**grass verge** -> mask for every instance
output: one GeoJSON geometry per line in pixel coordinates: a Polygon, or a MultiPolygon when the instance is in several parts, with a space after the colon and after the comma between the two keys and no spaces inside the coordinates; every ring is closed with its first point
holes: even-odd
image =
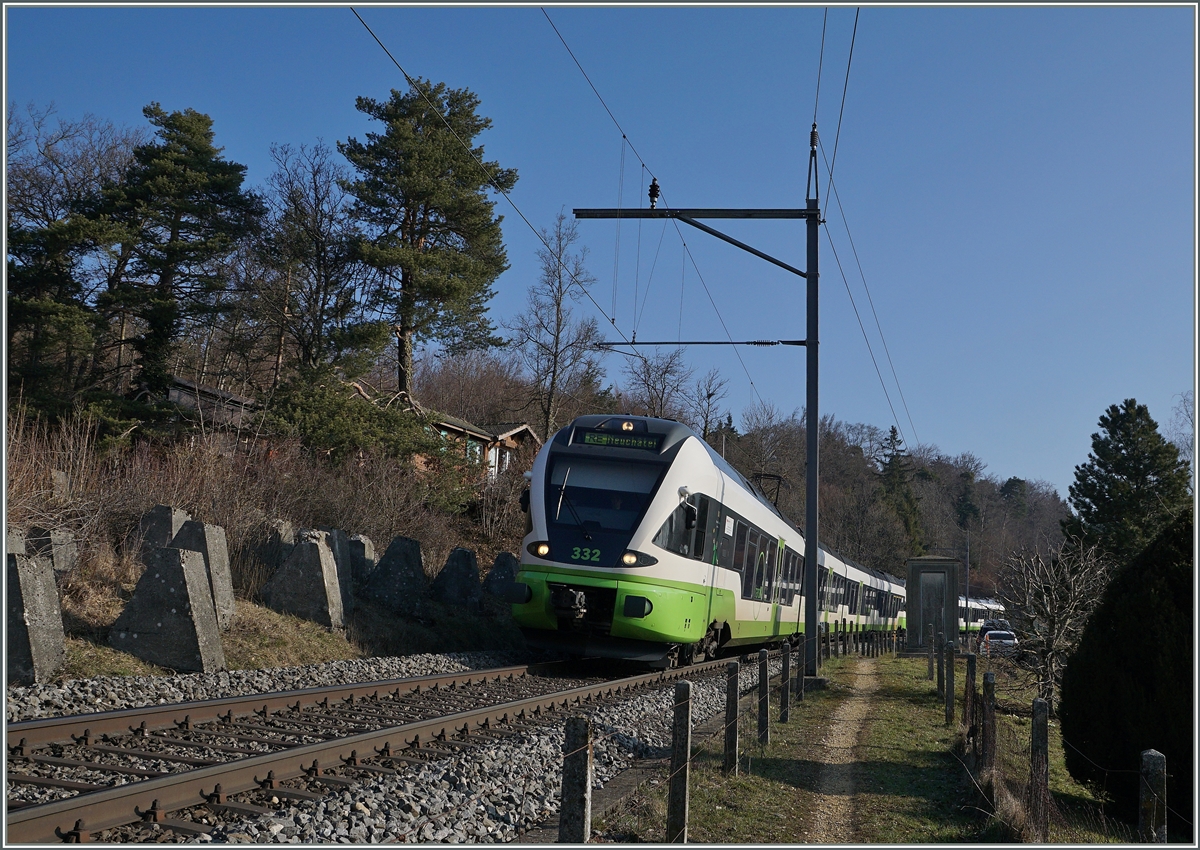
{"type": "MultiPolygon", "coordinates": [[[[802,844],[812,832],[820,799],[820,748],[835,713],[850,695],[855,664],[873,665],[879,683],[857,744],[852,828],[855,843],[906,844],[939,843],[995,843],[1019,841],[1020,826],[995,815],[956,753],[961,751],[963,729],[945,725],[944,702],[927,676],[925,658],[883,657],[875,659],[835,658],[821,668],[829,687],[807,693],[804,703],[793,702],[789,724],[771,723],[770,745],[761,748],[756,741],[755,694],[744,698],[740,724],[741,760],[738,776],[722,775],[722,739],[694,739],[689,788],[688,842],[720,844],[802,844]]],[[[1072,780],[1065,770],[1057,722],[1050,723],[1052,815],[1051,842],[1058,843],[1129,842],[1132,834],[1124,827],[1102,817],[1095,794],[1072,780]]],[[[594,819],[594,841],[627,843],[662,842],[665,836],[667,790],[665,776],[654,784],[648,783],[611,813],[594,819]]],[[[1029,718],[1000,712],[997,720],[1013,731],[1012,740],[1029,742],[1029,718]]],[[[1015,707],[1024,697],[1016,692],[1019,676],[1006,674],[1006,702],[1015,707]]],[[[772,721],[778,720],[778,681],[772,682],[772,721]]],[[[960,669],[956,678],[959,699],[956,719],[960,722],[964,673],[960,669]]],[[[1028,754],[1023,765],[1028,777],[1028,754]]]]}

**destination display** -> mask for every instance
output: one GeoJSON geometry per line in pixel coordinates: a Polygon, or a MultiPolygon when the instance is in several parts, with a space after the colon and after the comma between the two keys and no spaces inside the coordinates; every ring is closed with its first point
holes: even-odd
{"type": "Polygon", "coordinates": [[[639,434],[622,434],[588,430],[590,431],[582,431],[582,444],[591,446],[658,451],[663,441],[663,435],[639,434]]]}

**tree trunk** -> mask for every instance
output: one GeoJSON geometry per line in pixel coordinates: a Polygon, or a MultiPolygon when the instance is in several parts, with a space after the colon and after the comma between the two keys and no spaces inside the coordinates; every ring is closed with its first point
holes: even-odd
{"type": "Polygon", "coordinates": [[[118,345],[116,371],[116,393],[123,394],[125,390],[122,374],[126,335],[127,331],[128,313],[122,310],[118,345]]]}
{"type": "Polygon", "coordinates": [[[402,320],[401,324],[393,325],[397,340],[397,369],[398,391],[404,393],[410,400],[412,399],[413,349],[412,343],[413,333],[412,329],[402,320]]]}

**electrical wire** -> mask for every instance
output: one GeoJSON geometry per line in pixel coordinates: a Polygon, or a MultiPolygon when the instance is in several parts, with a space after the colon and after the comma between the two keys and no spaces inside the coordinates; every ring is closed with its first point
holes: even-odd
{"type": "Polygon", "coordinates": [[[854,312],[874,366],[897,428],[900,432],[902,438],[907,441],[897,416],[877,361],[867,335],[860,315],[852,294],[843,268],[828,229],[826,229],[827,240],[834,255],[835,260],[842,278],[854,312]]]}
{"type": "MultiPolygon", "coordinates": [[[[546,11],[544,6],[541,10],[557,36],[599,100],[616,127],[620,131],[644,169],[655,179],[655,174],[644,162],[632,142],[627,140],[627,136],[621,126],[583,67],[546,11]]],[[[697,274],[721,325],[725,331],[728,340],[732,341],[733,337],[729,332],[724,320],[690,251],[679,227],[678,222],[673,220],[677,234],[697,274]]],[[[763,402],[748,370],[735,346],[734,351],[756,397],[763,402]]],[[[664,192],[661,196],[664,207],[670,208],[664,192]]]]}
{"type": "Polygon", "coordinates": [[[856,8],[856,12],[849,53],[841,103],[835,134],[835,139],[832,157],[827,165],[828,171],[828,177],[826,198],[829,194],[829,186],[833,178],[833,170],[836,165],[836,157],[848,87],[848,81],[856,36],[860,8],[856,8]]]}
{"type": "Polygon", "coordinates": [[[646,288],[642,298],[640,309],[635,311],[635,318],[633,332],[636,334],[637,329],[645,315],[645,308],[657,263],[661,250],[663,239],[665,237],[666,221],[664,220],[653,262],[650,269],[646,288]]]}
{"type": "MultiPolygon", "coordinates": [[[[895,369],[886,340],[862,267],[848,224],[837,190],[836,183],[831,180],[829,184],[847,235],[872,312],[898,392],[914,435],[915,444],[920,445],[919,436],[903,393],[902,387],[895,369]]],[[[824,149],[822,145],[821,152],[824,159],[824,149]]]]}
{"type": "MultiPolygon", "coordinates": [[[[553,250],[547,241],[517,205],[508,192],[499,187],[479,155],[457,134],[438,108],[429,99],[371,28],[353,7],[349,7],[352,12],[397,68],[401,71],[409,85],[421,95],[446,126],[447,129],[459,144],[468,152],[484,173],[490,185],[505,198],[516,213],[553,256],[553,250]]],[[[561,258],[556,258],[560,266],[601,314],[605,316],[605,312],[589,291],[578,279],[561,258]]],[[[614,318],[613,323],[614,330],[626,340],[624,333],[617,327],[614,318]]]]}
{"type": "Polygon", "coordinates": [[[823,65],[823,55],[828,14],[828,6],[824,11],[820,49],[819,55],[818,70],[816,85],[816,91],[814,99],[813,124],[817,123],[817,110],[823,65]]]}

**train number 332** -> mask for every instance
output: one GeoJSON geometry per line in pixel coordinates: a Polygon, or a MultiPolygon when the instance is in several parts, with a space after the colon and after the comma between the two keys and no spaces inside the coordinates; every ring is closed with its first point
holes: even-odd
{"type": "Polygon", "coordinates": [[[576,560],[594,562],[600,562],[601,550],[597,549],[574,547],[572,551],[572,558],[576,560]]]}

